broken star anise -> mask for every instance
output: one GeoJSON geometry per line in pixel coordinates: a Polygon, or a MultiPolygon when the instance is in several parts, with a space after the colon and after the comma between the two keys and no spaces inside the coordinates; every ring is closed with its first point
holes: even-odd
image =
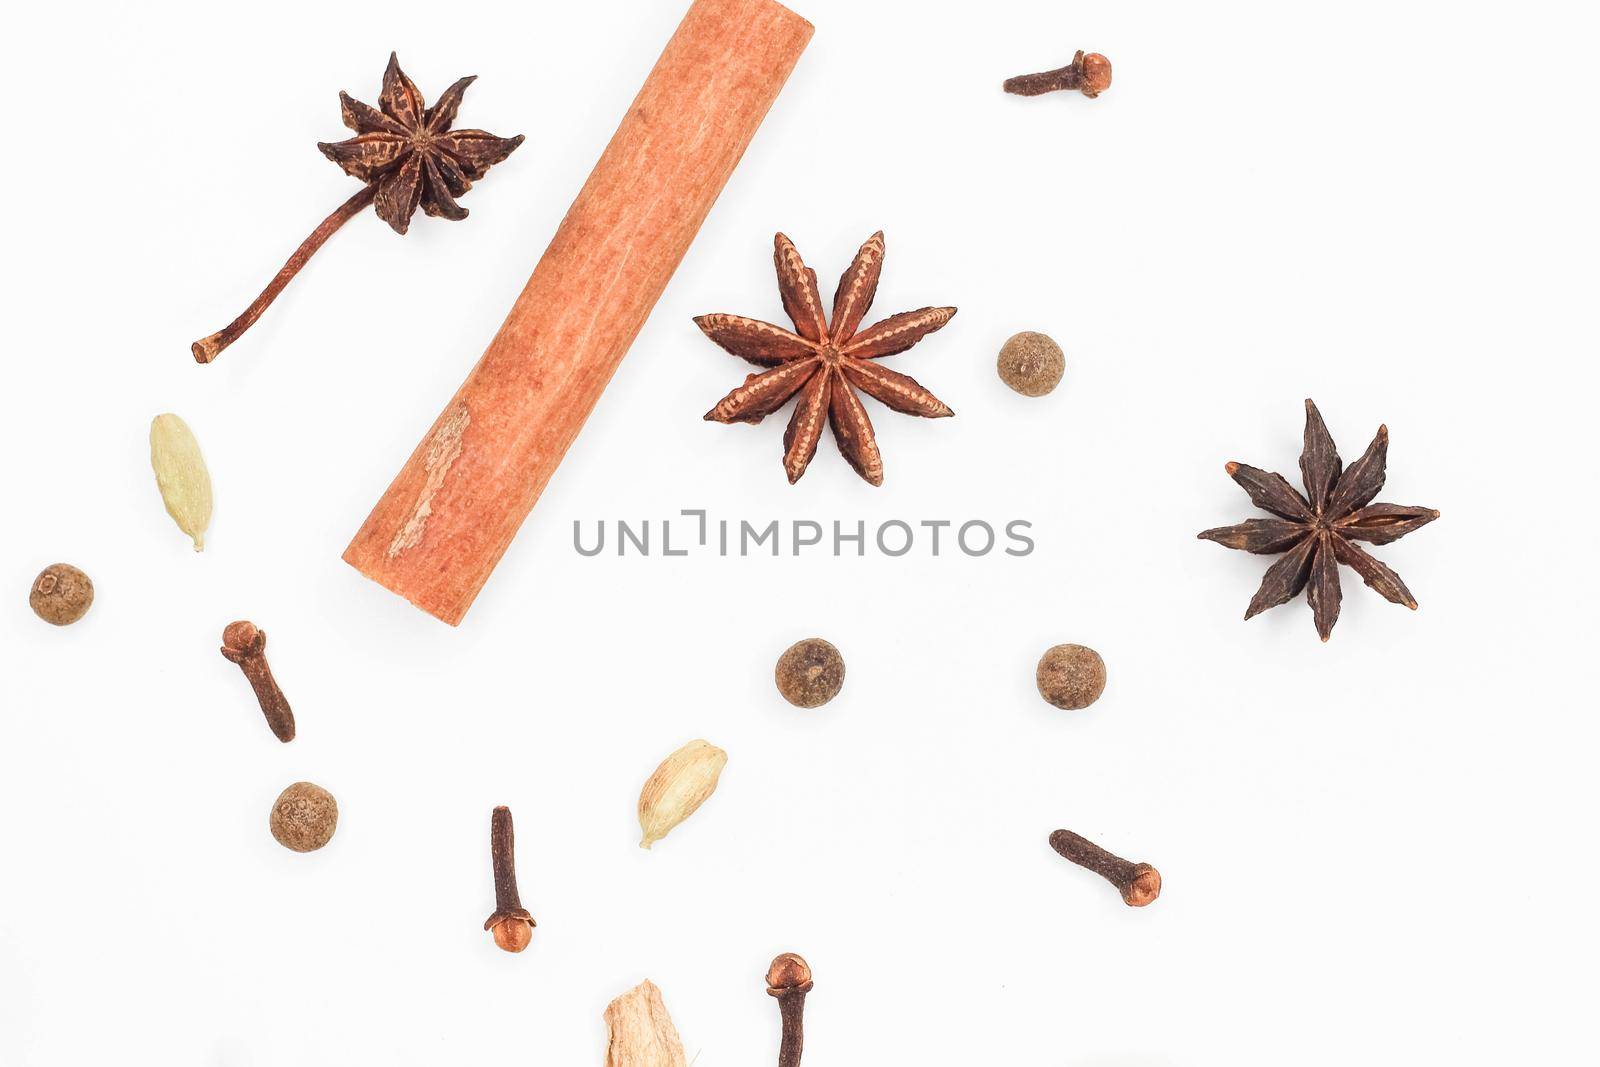
{"type": "Polygon", "coordinates": [[[1307,496],[1302,496],[1283,476],[1233,461],[1226,465],[1227,472],[1248,494],[1255,505],[1280,517],[1249,520],[1239,525],[1203,531],[1198,537],[1252,553],[1285,555],[1269,568],[1246,613],[1246,619],[1293,599],[1305,588],[1321,640],[1329,640],[1342,603],[1338,564],[1350,566],[1369,586],[1390,601],[1416,610],[1417,603],[1396,572],[1365,552],[1356,541],[1385,545],[1433,521],[1441,514],[1435,509],[1372,502],[1385,483],[1388,430],[1382,425],[1363,456],[1345,468],[1315,403],[1307,399],[1303,449],[1300,465],[1307,496]]]}
{"type": "Polygon", "coordinates": [[[705,315],[694,320],[704,333],[729,353],[770,370],[750,376],[704,416],[707,421],[757,423],[800,394],[784,438],[784,467],[791,485],[801,477],[814,456],[826,421],[831,423],[840,452],[863,478],[876,487],[883,482],[883,467],[873,428],[856,388],[898,412],[932,418],[952,416],[954,412],[911,378],[887,369],[873,361],[905,351],[949,322],[957,308],[929,308],[898,314],[865,329],[858,329],[876,294],[885,252],[884,236],[880,231],[864,244],[838,285],[830,320],[822,305],[816,272],[806,267],[792,242],[781,233],[776,236],[775,260],[782,303],[797,332],[758,320],[726,314],[705,315]]]}
{"type": "Polygon", "coordinates": [[[429,108],[414,83],[402,71],[392,52],[375,109],[340,92],[343,122],[358,135],[342,142],[317,144],[322,153],[365,186],[329,215],[304,241],[257,299],[228,326],[190,346],[197,362],[209,363],[251,327],[320,247],[348,220],[373,203],[377,215],[403,236],[419,205],[427,215],[460,221],[469,213],[456,202],[492,165],[503,160],[523,142],[523,135],[504,139],[478,129],[451,130],[465,91],[476,76],[459,79],[429,108]]]}

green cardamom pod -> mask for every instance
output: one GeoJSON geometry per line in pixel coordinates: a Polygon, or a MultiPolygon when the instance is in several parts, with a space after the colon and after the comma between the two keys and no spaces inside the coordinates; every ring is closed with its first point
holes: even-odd
{"type": "Polygon", "coordinates": [[[703,739],[690,742],[666,758],[647,781],[639,797],[638,816],[643,835],[641,847],[648,849],[696,811],[713,793],[728,759],[726,752],[703,739]]]}
{"type": "Polygon", "coordinates": [[[213,500],[210,476],[197,441],[187,424],[175,414],[161,414],[152,421],[150,433],[151,462],[166,509],[181,530],[193,539],[195,551],[204,549],[204,536],[212,516],[213,500]]]}

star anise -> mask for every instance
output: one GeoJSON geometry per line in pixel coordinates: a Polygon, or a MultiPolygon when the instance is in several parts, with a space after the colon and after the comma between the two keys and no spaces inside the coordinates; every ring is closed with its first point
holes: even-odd
{"type": "Polygon", "coordinates": [[[1207,530],[1197,535],[1225,546],[1259,554],[1286,554],[1269,568],[1246,613],[1246,619],[1295,598],[1304,588],[1321,640],[1328,641],[1340,611],[1341,595],[1338,564],[1349,566],[1370,587],[1390,601],[1416,610],[1417,603],[1397,573],[1359,547],[1358,541],[1381,545],[1394,541],[1440,517],[1436,509],[1371,502],[1385,484],[1388,430],[1382,425],[1364,454],[1346,469],[1315,404],[1307,398],[1303,449],[1300,465],[1307,496],[1302,496],[1283,476],[1233,461],[1226,465],[1227,472],[1248,494],[1255,505],[1280,517],[1250,520],[1238,525],[1207,530]]]}
{"type": "Polygon", "coordinates": [[[826,421],[831,423],[838,448],[855,470],[872,485],[882,485],[883,467],[873,428],[856,388],[898,412],[932,418],[952,416],[954,412],[913,379],[882,367],[874,360],[904,352],[951,320],[957,308],[929,308],[897,314],[863,330],[859,328],[875,297],[885,253],[884,235],[880,231],[864,244],[838,284],[830,321],[823,308],[816,272],[806,267],[792,242],[781,233],[776,236],[775,260],[782,303],[797,332],[751,318],[721,314],[701,316],[694,321],[710,339],[732,354],[769,370],[750,376],[704,416],[707,421],[758,423],[798,394],[800,398],[784,437],[784,467],[791,485],[801,477],[814,456],[826,421]]]}
{"type": "Polygon", "coordinates": [[[465,91],[477,77],[463,77],[450,86],[431,108],[426,107],[421,93],[401,69],[393,52],[383,78],[378,110],[341,92],[342,122],[358,136],[338,143],[318,143],[318,148],[349,175],[376,187],[375,213],[403,236],[419,203],[426,215],[460,221],[469,214],[455,200],[523,142],[523,135],[504,139],[478,129],[451,130],[465,91]]]}
{"type": "Polygon", "coordinates": [[[469,213],[456,201],[495,164],[503,160],[522,143],[525,137],[501,138],[478,129],[451,130],[465,92],[476,76],[459,79],[429,108],[418,89],[399,67],[396,55],[391,53],[376,109],[341,92],[342,120],[357,136],[341,142],[317,144],[323,154],[365,185],[326,219],[300,246],[253,304],[228,327],[191,345],[196,361],[207,364],[248,330],[323,243],[351,218],[373,203],[377,215],[403,236],[418,206],[429,216],[460,220],[469,213]]]}

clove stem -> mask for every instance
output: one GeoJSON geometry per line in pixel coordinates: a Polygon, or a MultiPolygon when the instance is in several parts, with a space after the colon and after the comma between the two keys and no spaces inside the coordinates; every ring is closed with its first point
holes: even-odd
{"type": "Polygon", "coordinates": [[[264,658],[257,657],[244,660],[240,665],[260,704],[269,727],[278,740],[286,743],[293,740],[295,733],[295,723],[290,705],[274,678],[264,658]]]}
{"type": "Polygon", "coordinates": [[[1051,92],[1078,89],[1080,72],[1078,66],[1074,63],[1062,68],[1050,71],[1014,77],[1006,80],[1003,87],[1005,92],[1016,95],[1027,96],[1043,95],[1051,92]]]}
{"type": "Polygon", "coordinates": [[[203,364],[210,363],[254,324],[321,246],[346,222],[371,204],[376,194],[376,182],[365,186],[326,218],[301,244],[254,302],[237,318],[222,330],[192,344],[192,352],[196,361],[203,364]]]}
{"type": "Polygon", "coordinates": [[[778,1059],[779,1067],[799,1067],[803,1050],[803,1015],[805,992],[792,992],[780,998],[780,1013],[782,1025],[782,1037],[778,1059]]]}
{"type": "Polygon", "coordinates": [[[495,886],[497,911],[504,912],[520,909],[521,905],[516,878],[514,855],[514,830],[510,809],[505,806],[498,806],[492,812],[491,841],[493,875],[495,886]]]}

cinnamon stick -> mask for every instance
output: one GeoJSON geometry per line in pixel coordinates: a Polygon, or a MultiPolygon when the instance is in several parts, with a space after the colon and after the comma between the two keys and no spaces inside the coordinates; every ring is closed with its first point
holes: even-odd
{"type": "Polygon", "coordinates": [[[460,622],[535,503],[655,305],[813,33],[812,25],[772,0],[695,0],[631,107],[489,348],[374,509],[343,556],[347,563],[452,626],[460,622]]]}

